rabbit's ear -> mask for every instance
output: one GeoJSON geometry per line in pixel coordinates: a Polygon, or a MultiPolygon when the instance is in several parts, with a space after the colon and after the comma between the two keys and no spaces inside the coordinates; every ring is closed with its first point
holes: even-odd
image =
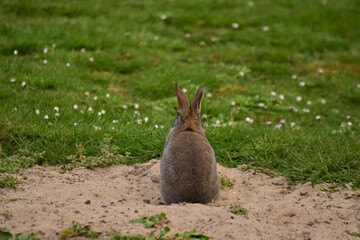
{"type": "Polygon", "coordinates": [[[184,110],[185,108],[189,108],[189,102],[186,95],[185,94],[177,85],[175,82],[175,89],[178,101],[179,106],[181,110],[184,110]]]}
{"type": "Polygon", "coordinates": [[[200,115],[201,107],[201,103],[204,93],[204,86],[201,86],[198,90],[193,100],[192,101],[191,107],[193,112],[194,113],[198,115],[200,115]]]}

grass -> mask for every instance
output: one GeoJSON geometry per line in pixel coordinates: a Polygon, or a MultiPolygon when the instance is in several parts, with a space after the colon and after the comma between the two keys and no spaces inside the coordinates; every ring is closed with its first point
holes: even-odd
{"type": "Polygon", "coordinates": [[[166,219],[166,214],[163,212],[159,213],[161,214],[157,214],[152,216],[148,216],[144,215],[142,216],[138,219],[134,219],[129,222],[134,223],[139,223],[143,224],[146,228],[151,228],[155,226],[156,225],[162,225],[163,223],[166,219]]]}
{"type": "Polygon", "coordinates": [[[230,180],[230,179],[224,177],[220,177],[220,185],[221,189],[228,189],[232,188],[233,184],[230,180]]]}
{"type": "Polygon", "coordinates": [[[246,215],[248,212],[248,210],[244,208],[239,204],[232,204],[230,208],[231,208],[231,211],[230,212],[237,215],[246,215]]]}
{"type": "MultiPolygon", "coordinates": [[[[123,235],[120,230],[116,233],[112,234],[107,240],[170,240],[174,239],[183,240],[193,240],[198,239],[205,240],[209,240],[213,239],[208,236],[201,234],[196,234],[196,228],[189,231],[185,231],[181,233],[175,233],[170,236],[166,236],[171,230],[168,226],[164,226],[158,227],[158,225],[162,225],[162,220],[166,219],[166,214],[162,212],[153,216],[141,216],[140,219],[136,219],[131,221],[133,223],[142,223],[147,228],[153,228],[157,227],[159,231],[154,230],[147,235],[149,236],[137,235],[123,235]],[[153,223],[149,225],[149,223],[153,223]]],[[[74,238],[79,237],[84,237],[87,239],[106,239],[104,238],[100,238],[101,233],[91,230],[91,225],[82,225],[80,222],[72,221],[71,225],[63,230],[60,234],[59,239],[62,240],[74,238]]],[[[12,234],[10,233],[6,232],[6,234],[12,234]]],[[[0,234],[2,233],[0,230],[0,234]]]]}
{"type": "Polygon", "coordinates": [[[351,183],[354,188],[360,188],[360,84],[359,80],[360,48],[359,38],[360,6],[358,1],[346,0],[311,1],[263,0],[255,1],[166,1],[111,1],[101,2],[90,0],[86,5],[77,0],[63,1],[32,1],[4,0],[0,4],[0,174],[12,174],[37,164],[69,164],[74,162],[80,146],[87,161],[81,163],[89,168],[118,163],[131,164],[145,162],[152,158],[160,158],[166,136],[176,115],[177,104],[173,88],[174,81],[185,88],[191,99],[199,85],[204,85],[206,90],[202,108],[204,129],[213,146],[219,163],[230,168],[245,164],[249,167],[274,170],[294,183],[310,181],[314,184],[325,182],[343,185],[351,183]],[[104,156],[104,139],[110,137],[108,155],[104,156]],[[96,156],[103,159],[96,162],[96,156]]]}

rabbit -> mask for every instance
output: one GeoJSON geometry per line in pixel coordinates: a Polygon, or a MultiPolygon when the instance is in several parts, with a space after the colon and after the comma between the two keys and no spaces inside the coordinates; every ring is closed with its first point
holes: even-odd
{"type": "Polygon", "coordinates": [[[216,200],[219,194],[219,184],[217,172],[217,165],[214,150],[206,137],[201,124],[200,117],[201,103],[204,92],[204,87],[200,86],[190,106],[190,104],[185,94],[175,83],[175,89],[179,106],[176,119],[167,137],[162,156],[160,166],[160,190],[166,204],[185,202],[192,203],[200,203],[205,204],[216,200]]]}

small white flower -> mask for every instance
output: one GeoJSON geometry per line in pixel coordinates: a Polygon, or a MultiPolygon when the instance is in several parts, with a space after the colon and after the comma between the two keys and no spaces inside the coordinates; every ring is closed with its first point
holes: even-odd
{"type": "Polygon", "coordinates": [[[106,98],[110,98],[110,94],[108,92],[106,95],[106,98]]]}
{"type": "Polygon", "coordinates": [[[320,120],[321,119],[320,115],[316,115],[315,118],[316,120],[320,120]]]}
{"type": "Polygon", "coordinates": [[[135,104],[134,107],[136,109],[140,108],[139,107],[139,104],[135,104]]]}
{"type": "Polygon", "coordinates": [[[265,104],[264,103],[260,103],[259,102],[258,107],[263,108],[265,107],[265,104]]]}
{"type": "Polygon", "coordinates": [[[290,123],[291,128],[293,128],[295,125],[295,123],[293,122],[290,123]]]}
{"type": "Polygon", "coordinates": [[[168,17],[165,15],[161,15],[160,19],[161,17],[161,20],[164,20],[168,17]]]}
{"type": "Polygon", "coordinates": [[[271,92],[271,96],[276,96],[276,92],[272,91],[271,92]]]}
{"type": "Polygon", "coordinates": [[[326,104],[326,100],[325,99],[321,99],[321,103],[324,104],[326,104]]]}
{"type": "Polygon", "coordinates": [[[140,126],[142,123],[142,119],[138,119],[137,122],[140,126]]]}
{"type": "Polygon", "coordinates": [[[54,107],[54,110],[57,112],[59,112],[59,107],[55,106],[57,107],[54,107]]]}
{"type": "Polygon", "coordinates": [[[14,50],[14,55],[18,55],[18,51],[16,50],[14,50]]]}
{"type": "Polygon", "coordinates": [[[246,117],[245,121],[251,124],[252,123],[255,121],[251,118],[247,117],[246,117]]]}
{"type": "Polygon", "coordinates": [[[145,123],[147,123],[149,119],[147,118],[149,117],[145,117],[144,119],[145,123]]]}
{"type": "Polygon", "coordinates": [[[16,82],[16,79],[15,78],[11,78],[10,81],[11,82],[16,82]]]}
{"type": "Polygon", "coordinates": [[[43,64],[47,64],[47,60],[45,58],[43,61],[43,64]]]}
{"type": "Polygon", "coordinates": [[[72,65],[69,63],[70,62],[66,63],[66,67],[70,67],[72,65]]]}
{"type": "Polygon", "coordinates": [[[236,102],[235,104],[235,101],[232,101],[231,104],[233,106],[235,106],[236,102]]]}
{"type": "Polygon", "coordinates": [[[105,114],[107,112],[105,110],[101,110],[101,114],[105,114]]]}
{"type": "Polygon", "coordinates": [[[322,74],[323,73],[323,69],[321,68],[319,68],[318,71],[319,74],[322,74]]]}
{"type": "Polygon", "coordinates": [[[187,91],[187,89],[183,88],[182,90],[185,94],[187,91]]]}
{"type": "Polygon", "coordinates": [[[74,110],[77,110],[78,108],[79,107],[75,104],[73,107],[74,110]]]}
{"type": "Polygon", "coordinates": [[[360,84],[357,84],[357,88],[360,88],[360,84]]]}
{"type": "Polygon", "coordinates": [[[347,114],[346,119],[350,119],[351,117],[352,116],[348,115],[347,114]]]}
{"type": "Polygon", "coordinates": [[[211,93],[207,93],[206,96],[207,97],[209,98],[213,96],[212,95],[211,93]]]}
{"type": "Polygon", "coordinates": [[[101,116],[103,114],[100,112],[98,112],[98,115],[101,116]]]}
{"type": "Polygon", "coordinates": [[[40,113],[39,108],[38,110],[37,108],[35,112],[38,116],[40,113]]]}
{"type": "Polygon", "coordinates": [[[88,111],[92,112],[93,110],[91,106],[90,108],[89,106],[88,111]]]}
{"type": "Polygon", "coordinates": [[[162,129],[165,127],[162,125],[159,127],[162,129]]]}
{"type": "Polygon", "coordinates": [[[48,48],[46,47],[43,49],[43,53],[46,54],[48,52],[48,48]]]}
{"type": "Polygon", "coordinates": [[[159,126],[155,124],[155,126],[154,126],[157,130],[158,127],[159,126]]]}
{"type": "Polygon", "coordinates": [[[123,109],[127,109],[128,108],[127,105],[123,105],[123,109]]]}
{"type": "Polygon", "coordinates": [[[189,33],[185,33],[184,36],[186,38],[190,38],[191,35],[189,33]]]}
{"type": "Polygon", "coordinates": [[[215,37],[211,37],[210,39],[213,43],[214,41],[215,43],[216,39],[215,37]]]}
{"type": "Polygon", "coordinates": [[[282,126],[282,124],[278,124],[273,127],[276,129],[280,129],[282,126]]]}
{"type": "Polygon", "coordinates": [[[46,116],[45,114],[44,119],[48,119],[49,118],[47,114],[46,116]]]}
{"type": "Polygon", "coordinates": [[[296,99],[296,101],[300,102],[302,99],[302,97],[301,96],[297,96],[296,99]]]}
{"type": "Polygon", "coordinates": [[[237,29],[239,26],[239,24],[237,23],[232,23],[232,27],[235,29],[237,29]]]}
{"type": "Polygon", "coordinates": [[[284,100],[284,95],[279,95],[279,99],[282,100],[284,100]]]}
{"type": "Polygon", "coordinates": [[[310,111],[310,109],[304,108],[301,110],[306,113],[309,113],[310,111]]]}
{"type": "Polygon", "coordinates": [[[348,127],[349,126],[352,126],[352,122],[348,121],[350,122],[347,122],[348,127]]]}
{"type": "Polygon", "coordinates": [[[55,114],[56,117],[60,116],[60,115],[57,111],[55,114]]]}
{"type": "Polygon", "coordinates": [[[304,85],[305,87],[305,82],[299,82],[299,86],[303,87],[304,85]]]}
{"type": "Polygon", "coordinates": [[[26,86],[26,82],[24,80],[21,85],[23,87],[25,87],[26,86]]]}
{"type": "Polygon", "coordinates": [[[100,127],[93,125],[95,126],[93,126],[95,131],[97,131],[101,129],[100,127]]]}
{"type": "Polygon", "coordinates": [[[79,124],[75,122],[74,125],[75,126],[77,126],[79,124]]]}
{"type": "Polygon", "coordinates": [[[99,99],[98,98],[97,96],[93,96],[95,97],[93,98],[95,101],[99,99]]]}
{"type": "Polygon", "coordinates": [[[230,126],[234,123],[231,122],[229,122],[228,125],[230,126]]]}
{"type": "Polygon", "coordinates": [[[85,53],[86,51],[85,47],[84,49],[83,47],[81,50],[82,53],[85,53]]]}
{"type": "Polygon", "coordinates": [[[263,25],[262,30],[266,32],[267,30],[268,32],[269,28],[268,26],[264,26],[263,25]]]}
{"type": "Polygon", "coordinates": [[[115,130],[115,127],[110,128],[113,130],[115,130]]]}
{"type": "Polygon", "coordinates": [[[293,78],[291,79],[296,79],[297,77],[296,73],[295,75],[294,73],[291,77],[293,78]]]}
{"type": "Polygon", "coordinates": [[[134,117],[136,115],[140,115],[139,111],[135,110],[134,113],[134,117]]]}
{"type": "Polygon", "coordinates": [[[242,71],[240,71],[239,74],[242,78],[244,76],[244,72],[242,71]]]}
{"type": "Polygon", "coordinates": [[[307,105],[311,105],[313,103],[310,101],[311,100],[307,101],[307,105]]]}
{"type": "Polygon", "coordinates": [[[94,60],[93,56],[92,58],[91,56],[89,59],[90,62],[93,62],[94,60]]]}
{"type": "Polygon", "coordinates": [[[112,123],[115,124],[119,122],[118,120],[113,120],[112,123]]]}
{"type": "Polygon", "coordinates": [[[220,123],[220,120],[216,120],[216,125],[220,125],[221,121],[220,123]]]}

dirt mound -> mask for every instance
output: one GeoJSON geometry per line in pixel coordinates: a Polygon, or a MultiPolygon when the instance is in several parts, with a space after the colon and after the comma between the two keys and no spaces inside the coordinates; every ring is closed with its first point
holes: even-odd
{"type": "Polygon", "coordinates": [[[129,220],[137,218],[141,215],[153,215],[164,211],[169,219],[168,225],[172,232],[181,232],[195,228],[197,232],[220,239],[347,239],[346,230],[357,231],[360,223],[360,192],[343,189],[331,194],[320,190],[328,185],[318,185],[313,188],[309,182],[289,189],[285,178],[270,178],[264,174],[256,174],[251,170],[244,172],[238,169],[230,169],[218,165],[219,176],[228,178],[233,184],[232,188],[221,191],[221,195],[217,202],[211,205],[191,204],[183,204],[163,205],[159,189],[159,160],[152,160],[147,163],[131,166],[120,165],[92,170],[78,168],[64,174],[58,172],[56,167],[33,167],[22,174],[28,177],[16,190],[8,189],[1,189],[0,213],[8,217],[0,216],[0,228],[7,228],[14,233],[21,233],[35,232],[45,239],[58,239],[60,232],[74,220],[83,224],[91,225],[93,230],[103,232],[103,237],[121,228],[123,234],[147,234],[153,229],[146,229],[143,225],[130,223],[129,220]],[[246,215],[236,215],[230,212],[230,206],[234,202],[249,210],[246,215]],[[25,199],[11,202],[5,199],[25,199]],[[345,199],[345,193],[352,197],[345,199]]]}

